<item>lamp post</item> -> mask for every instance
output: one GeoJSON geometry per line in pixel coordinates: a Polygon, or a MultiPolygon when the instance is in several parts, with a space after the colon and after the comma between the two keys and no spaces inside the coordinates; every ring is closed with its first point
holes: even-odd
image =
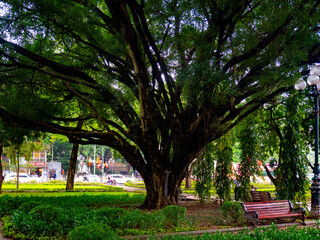
{"type": "MultiPolygon", "coordinates": [[[[315,133],[315,163],[313,169],[314,176],[313,181],[310,188],[311,192],[311,210],[309,214],[309,218],[320,218],[320,181],[319,158],[319,106],[320,86],[320,82],[319,78],[320,74],[320,65],[314,65],[310,70],[310,74],[307,79],[307,83],[311,86],[311,92],[306,95],[312,96],[314,100],[315,106],[315,129],[314,127],[315,133]]],[[[300,91],[304,90],[307,86],[306,82],[302,79],[295,85],[295,89],[300,91]]]]}

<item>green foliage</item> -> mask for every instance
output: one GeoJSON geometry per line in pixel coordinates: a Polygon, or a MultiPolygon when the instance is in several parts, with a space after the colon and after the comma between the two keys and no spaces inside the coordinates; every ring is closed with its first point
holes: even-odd
{"type": "Polygon", "coordinates": [[[298,109],[297,107],[298,103],[296,98],[288,98],[286,101],[286,111],[285,126],[283,130],[283,140],[281,143],[282,154],[281,152],[281,159],[279,159],[279,165],[274,172],[277,179],[275,185],[276,185],[277,197],[281,199],[289,199],[295,202],[300,201],[306,202],[306,193],[308,189],[308,180],[306,175],[308,171],[308,165],[306,155],[306,148],[304,144],[304,141],[301,136],[301,129],[302,131],[301,123],[298,116],[298,109]]]}
{"type": "Polygon", "coordinates": [[[228,135],[222,137],[217,141],[216,152],[217,161],[216,174],[216,178],[214,184],[216,189],[216,193],[217,193],[220,199],[229,200],[231,199],[231,185],[232,181],[231,177],[232,171],[232,153],[233,155],[232,146],[232,142],[230,134],[226,134],[228,135]]]}
{"type": "Polygon", "coordinates": [[[22,183],[19,185],[19,189],[16,189],[15,186],[14,181],[9,182],[5,182],[3,185],[3,192],[23,192],[30,193],[35,190],[37,190],[37,192],[61,192],[59,193],[66,192],[125,192],[122,187],[121,187],[106,185],[99,183],[89,183],[91,182],[85,183],[87,182],[81,183],[75,183],[75,185],[74,189],[70,190],[65,190],[65,184],[63,181],[57,180],[51,180],[51,181],[47,183],[43,183],[39,184],[39,183],[34,184],[32,181],[29,183],[22,183]]]}
{"type": "Polygon", "coordinates": [[[210,191],[213,185],[214,162],[213,155],[212,157],[213,151],[213,146],[214,145],[210,144],[206,146],[206,147],[202,154],[202,155],[198,161],[194,171],[194,173],[197,178],[197,180],[195,186],[195,190],[198,195],[201,202],[205,202],[206,198],[210,199],[211,194],[210,191]]]}
{"type": "MultiPolygon", "coordinates": [[[[166,236],[161,239],[168,240],[228,240],[235,240],[242,239],[249,240],[264,239],[281,240],[285,239],[296,240],[310,240],[317,239],[320,233],[319,229],[312,227],[300,228],[296,226],[283,229],[278,228],[276,225],[272,224],[270,227],[256,228],[252,231],[248,229],[243,230],[236,233],[228,232],[222,232],[218,231],[217,233],[206,233],[202,235],[192,235],[182,236],[180,235],[166,236]]],[[[150,240],[156,240],[158,237],[151,237],[150,240]]]]}
{"type": "Polygon", "coordinates": [[[243,223],[245,219],[244,218],[244,211],[240,203],[238,202],[226,201],[221,205],[220,209],[222,212],[227,222],[236,223],[234,222],[239,222],[243,223]]]}
{"type": "Polygon", "coordinates": [[[41,203],[37,201],[38,202],[34,201],[25,201],[27,202],[23,202],[19,207],[17,210],[25,213],[29,213],[32,209],[40,205],[41,205],[41,203]]]}
{"type": "MultiPolygon", "coordinates": [[[[140,0],[120,1],[13,0],[1,1],[3,10],[0,19],[0,116],[9,123],[19,125],[24,128],[64,134],[74,141],[92,145],[99,142],[119,151],[145,178],[148,191],[154,190],[159,199],[150,198],[150,206],[158,206],[158,202],[164,200],[160,193],[164,183],[154,184],[159,173],[165,169],[179,175],[186,169],[196,155],[210,142],[214,141],[262,105],[288,89],[301,75],[299,71],[306,68],[306,63],[311,61],[318,43],[319,1],[214,1],[186,0],[170,1],[140,0]],[[75,127],[80,119],[83,124],[81,131],[75,127]]],[[[243,197],[249,184],[244,174],[252,176],[253,166],[246,166],[247,156],[254,162],[256,157],[246,154],[242,158],[243,197]]],[[[197,189],[201,199],[209,195],[210,183],[205,179],[200,179],[197,189]]],[[[177,187],[182,179],[170,178],[169,186],[177,187]]],[[[218,187],[229,197],[224,184],[218,187]]]]}
{"type": "Polygon", "coordinates": [[[13,226],[13,224],[11,220],[11,217],[8,215],[5,216],[1,218],[1,219],[3,223],[3,227],[2,229],[4,238],[5,237],[13,237],[15,234],[15,230],[13,226]]]}
{"type": "MultiPolygon", "coordinates": [[[[0,198],[0,209],[9,202],[18,204],[11,204],[12,208],[6,207],[9,219],[5,228],[7,235],[16,238],[40,239],[48,237],[58,239],[68,236],[73,239],[99,239],[104,236],[117,238],[116,232],[121,235],[136,232],[137,234],[146,233],[151,233],[151,231],[160,231],[165,228],[169,229],[179,227],[181,223],[185,221],[185,215],[186,209],[178,206],[168,206],[162,210],[149,212],[144,212],[138,209],[134,210],[129,210],[121,208],[104,207],[113,203],[124,203],[126,200],[119,196],[104,196],[102,200],[99,196],[55,197],[13,197],[9,198],[3,197],[0,198]],[[95,230],[98,225],[101,229],[91,234],[93,238],[89,238],[85,232],[91,233],[90,227],[95,230]]],[[[125,196],[127,200],[126,203],[131,203],[132,199],[128,201],[128,196],[125,196]]]]}
{"type": "Polygon", "coordinates": [[[92,223],[85,226],[80,226],[75,228],[70,232],[68,236],[70,240],[106,240],[104,239],[116,240],[120,238],[117,235],[109,226],[105,224],[92,223]]]}
{"type": "Polygon", "coordinates": [[[251,177],[255,175],[255,174],[259,174],[260,169],[259,168],[259,160],[257,153],[257,143],[258,145],[256,134],[255,127],[251,118],[250,118],[242,123],[242,128],[239,134],[240,140],[241,160],[236,178],[238,184],[236,187],[237,194],[237,198],[246,201],[250,199],[250,193],[249,195],[250,187],[251,177]]]}
{"type": "Polygon", "coordinates": [[[181,221],[185,219],[185,214],[186,210],[185,208],[174,205],[169,205],[160,211],[158,214],[162,214],[165,216],[165,220],[170,227],[177,227],[181,221]]]}
{"type": "Polygon", "coordinates": [[[141,194],[137,194],[129,196],[128,194],[118,195],[89,195],[85,195],[77,196],[50,196],[46,197],[40,196],[26,196],[16,197],[6,196],[0,197],[0,216],[10,215],[12,212],[20,207],[22,203],[27,202],[37,202],[42,205],[46,205],[50,203],[50,205],[64,208],[68,208],[72,209],[75,207],[83,208],[82,207],[98,206],[102,206],[116,204],[126,205],[131,204],[142,204],[145,196],[141,194]]]}
{"type": "Polygon", "coordinates": [[[12,212],[16,209],[18,209],[21,204],[27,200],[22,198],[17,198],[6,196],[2,196],[4,197],[0,197],[0,217],[4,217],[3,216],[12,214],[12,212]]]}

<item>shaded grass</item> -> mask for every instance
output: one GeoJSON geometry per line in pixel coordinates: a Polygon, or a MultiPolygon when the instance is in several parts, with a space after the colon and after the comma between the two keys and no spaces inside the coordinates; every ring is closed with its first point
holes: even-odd
{"type": "Polygon", "coordinates": [[[81,196],[90,194],[91,195],[103,195],[107,196],[114,195],[124,195],[133,196],[137,194],[138,193],[124,192],[126,191],[120,192],[89,192],[91,193],[85,192],[29,192],[25,191],[27,192],[16,192],[4,193],[0,195],[0,197],[9,196],[13,197],[14,196],[20,197],[23,196],[30,196],[49,197],[54,197],[73,196],[81,196]]]}
{"type": "MultiPolygon", "coordinates": [[[[66,182],[59,181],[51,181],[53,182],[43,183],[19,183],[19,188],[16,188],[16,184],[14,183],[3,183],[2,188],[3,192],[20,191],[66,191],[66,182]]],[[[99,183],[75,183],[74,187],[74,191],[81,190],[103,191],[124,191],[121,187],[106,185],[99,183]]]]}

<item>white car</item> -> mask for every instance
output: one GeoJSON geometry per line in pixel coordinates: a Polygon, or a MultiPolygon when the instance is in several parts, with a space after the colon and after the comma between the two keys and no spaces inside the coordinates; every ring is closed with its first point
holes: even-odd
{"type": "MultiPolygon", "coordinates": [[[[40,178],[38,177],[39,178],[32,177],[29,175],[25,173],[20,173],[19,176],[19,182],[23,183],[24,182],[29,182],[33,181],[40,182],[40,178]]],[[[8,175],[7,175],[4,180],[5,182],[10,181],[16,181],[17,179],[17,175],[16,173],[12,173],[8,175]]]]}
{"type": "Polygon", "coordinates": [[[111,176],[109,177],[114,180],[115,180],[115,182],[119,184],[123,184],[129,181],[133,181],[133,179],[131,178],[126,177],[120,174],[112,174],[108,175],[107,176],[104,180],[106,182],[108,178],[108,176],[111,176]]]}
{"type": "Polygon", "coordinates": [[[75,182],[97,182],[97,183],[101,182],[101,178],[99,176],[95,175],[83,175],[85,176],[81,176],[77,178],[75,178],[75,182]]]}
{"type": "Polygon", "coordinates": [[[95,175],[86,175],[85,177],[84,175],[85,181],[94,182],[101,182],[101,178],[99,176],[95,175]],[[89,180],[86,180],[87,179],[89,180]]]}
{"type": "Polygon", "coordinates": [[[43,179],[37,175],[29,175],[31,179],[31,181],[35,181],[38,182],[38,183],[43,181],[43,179]]]}

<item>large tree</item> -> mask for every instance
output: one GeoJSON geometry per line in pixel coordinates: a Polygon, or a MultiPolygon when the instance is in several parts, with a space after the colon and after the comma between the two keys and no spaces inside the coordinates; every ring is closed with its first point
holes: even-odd
{"type": "Polygon", "coordinates": [[[104,0],[1,0],[0,35],[0,78],[1,82],[0,101],[0,115],[4,121],[17,123],[22,127],[66,135],[72,143],[106,145],[115,149],[139,172],[145,181],[147,193],[144,207],[155,208],[177,203],[177,189],[184,177],[189,165],[206,145],[224,134],[238,124],[242,119],[293,84],[300,76],[298,67],[312,59],[317,50],[316,34],[319,18],[319,2],[314,0],[267,1],[251,0],[218,1],[210,0],[104,0]],[[76,128],[79,121],[84,122],[81,129],[76,128]]]}

